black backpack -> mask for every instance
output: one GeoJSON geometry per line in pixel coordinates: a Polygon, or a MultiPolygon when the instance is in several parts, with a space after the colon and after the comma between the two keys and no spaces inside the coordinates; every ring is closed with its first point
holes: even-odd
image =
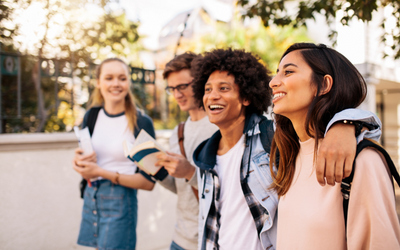
{"type": "MultiPolygon", "coordinates": [[[[391,176],[393,176],[398,185],[400,185],[400,177],[398,172],[394,164],[386,150],[379,145],[369,140],[365,139],[364,138],[357,146],[355,160],[358,155],[364,148],[371,147],[375,149],[381,153],[384,157],[390,170],[391,176]]],[[[354,159],[352,171],[349,177],[346,178],[342,180],[341,189],[342,194],[343,198],[343,207],[345,224],[345,228],[347,228],[347,222],[348,208],[351,188],[351,184],[354,176],[355,166],[355,161],[354,159]]]]}

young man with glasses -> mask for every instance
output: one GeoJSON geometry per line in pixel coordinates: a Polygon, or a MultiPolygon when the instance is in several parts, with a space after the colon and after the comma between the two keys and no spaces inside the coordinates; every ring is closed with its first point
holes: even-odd
{"type": "Polygon", "coordinates": [[[193,97],[192,82],[193,78],[191,72],[191,62],[198,55],[188,52],[174,58],[174,59],[167,63],[163,75],[167,82],[166,92],[174,97],[182,111],[187,111],[189,116],[183,127],[183,149],[186,157],[182,156],[178,136],[178,126],[174,129],[170,139],[170,150],[165,154],[160,154],[157,165],[162,166],[169,172],[169,176],[159,183],[166,188],[178,195],[177,212],[177,221],[172,243],[170,248],[173,250],[192,249],[197,249],[198,233],[198,218],[199,206],[197,198],[198,171],[194,165],[192,156],[194,151],[201,142],[209,138],[218,128],[214,125],[210,123],[203,108],[200,108],[193,97]]]}

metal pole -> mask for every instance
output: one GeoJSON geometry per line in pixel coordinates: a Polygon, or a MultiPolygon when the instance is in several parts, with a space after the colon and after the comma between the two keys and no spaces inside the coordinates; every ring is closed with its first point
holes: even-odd
{"type": "MultiPolygon", "coordinates": [[[[381,95],[381,103],[380,108],[381,118],[382,126],[383,126],[384,126],[385,122],[384,124],[384,93],[382,90],[381,95]]],[[[382,127],[382,129],[381,142],[382,146],[385,146],[385,136],[384,131],[385,131],[383,127],[382,127]]]]}
{"type": "MultiPolygon", "coordinates": [[[[3,133],[2,129],[3,125],[2,114],[2,75],[1,68],[2,68],[1,66],[3,62],[2,63],[2,58],[1,53],[0,54],[0,134],[3,133]]],[[[1,52],[1,45],[2,45],[0,42],[0,52],[1,52]]]]}
{"type": "MultiPolygon", "coordinates": [[[[41,65],[42,61],[40,57],[38,59],[39,63],[38,64],[38,105],[40,101],[39,99],[40,97],[41,85],[41,65]]],[[[43,115],[41,107],[38,107],[39,113],[39,117],[40,119],[44,119],[44,113],[43,115]]],[[[44,103],[44,100],[43,101],[44,103]]]]}
{"type": "Polygon", "coordinates": [[[58,105],[59,107],[58,100],[58,84],[59,68],[59,61],[57,60],[55,60],[55,114],[57,117],[58,113],[58,105]]]}
{"type": "Polygon", "coordinates": [[[72,86],[71,89],[71,109],[73,112],[74,100],[74,76],[73,61],[73,54],[71,51],[71,65],[70,63],[71,71],[72,86]]]}
{"type": "Polygon", "coordinates": [[[17,117],[20,118],[21,118],[21,59],[20,54],[17,58],[18,71],[17,76],[17,117]]]}

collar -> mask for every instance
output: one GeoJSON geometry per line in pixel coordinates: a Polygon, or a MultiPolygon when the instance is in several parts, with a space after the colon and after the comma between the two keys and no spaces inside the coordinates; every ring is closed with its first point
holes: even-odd
{"type": "MultiPolygon", "coordinates": [[[[194,162],[200,169],[205,170],[209,170],[213,169],[216,164],[216,159],[219,143],[222,136],[219,130],[214,133],[211,137],[203,142],[198,146],[194,152],[193,157],[194,162]]],[[[245,124],[243,133],[247,133],[249,137],[253,135],[253,127],[254,129],[254,135],[259,134],[260,132],[259,124],[262,119],[262,114],[261,116],[254,113],[253,114],[247,115],[245,120],[245,124]]]]}

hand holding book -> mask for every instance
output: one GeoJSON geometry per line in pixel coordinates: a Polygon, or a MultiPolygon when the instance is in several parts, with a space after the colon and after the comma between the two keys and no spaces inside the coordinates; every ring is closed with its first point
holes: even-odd
{"type": "Polygon", "coordinates": [[[162,166],[156,166],[156,162],[158,161],[157,156],[158,152],[165,152],[165,150],[156,142],[154,138],[149,135],[146,131],[142,129],[138,135],[134,143],[130,143],[124,139],[123,145],[124,151],[125,156],[136,163],[139,168],[148,174],[154,176],[162,169],[166,172],[162,166]]]}

